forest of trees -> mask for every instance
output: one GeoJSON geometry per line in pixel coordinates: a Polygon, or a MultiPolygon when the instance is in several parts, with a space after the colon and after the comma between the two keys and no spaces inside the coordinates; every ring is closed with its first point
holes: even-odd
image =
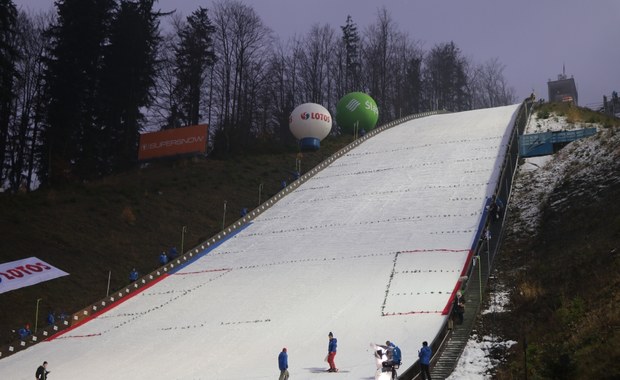
{"type": "MultiPolygon", "coordinates": [[[[210,152],[216,156],[237,154],[259,144],[285,145],[294,142],[288,128],[288,116],[297,105],[307,102],[320,103],[334,114],[338,99],[350,91],[363,91],[373,97],[379,106],[381,123],[414,113],[442,109],[458,111],[512,104],[516,101],[515,90],[507,84],[503,74],[504,66],[497,58],[479,64],[466,57],[454,42],[438,43],[426,52],[421,43],[399,29],[386,8],[378,8],[375,23],[360,28],[349,15],[340,27],[317,23],[311,26],[305,35],[279,40],[251,6],[237,0],[218,0],[209,9],[200,7],[187,16],[162,12],[155,6],[156,0],[56,0],[54,12],[32,14],[17,10],[12,0],[0,0],[0,187],[9,191],[30,190],[40,185],[49,185],[97,178],[137,166],[138,133],[203,123],[210,124],[210,152]]],[[[332,133],[340,133],[336,125],[332,133]]]]}

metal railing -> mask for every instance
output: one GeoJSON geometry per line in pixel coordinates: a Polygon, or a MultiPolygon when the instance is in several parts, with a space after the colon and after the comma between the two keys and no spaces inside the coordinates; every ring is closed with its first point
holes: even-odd
{"type": "MultiPolygon", "coordinates": [[[[461,290],[465,293],[469,291],[474,291],[482,293],[488,279],[493,262],[503,237],[503,223],[507,212],[503,211],[501,223],[490,223],[487,207],[491,199],[486,199],[483,208],[483,212],[470,251],[474,253],[474,260],[468,260],[467,266],[465,270],[467,279],[462,282],[461,290]],[[485,227],[491,228],[491,234],[498,237],[491,240],[490,246],[486,246],[486,242],[481,239],[485,227]],[[487,269],[486,273],[482,273],[481,268],[482,262],[486,263],[487,269]],[[479,271],[478,274],[474,273],[477,267],[479,271]],[[473,286],[480,288],[471,290],[473,286]],[[478,266],[473,264],[477,260],[478,266]]],[[[505,200],[504,209],[506,211],[511,195],[512,181],[518,167],[519,150],[518,137],[523,133],[533,105],[531,101],[526,100],[520,106],[512,128],[511,136],[506,147],[507,152],[501,165],[501,172],[496,187],[493,192],[498,198],[505,200]]],[[[438,361],[450,342],[453,332],[449,315],[439,332],[430,344],[433,354],[430,365],[432,369],[438,361]]],[[[398,377],[399,380],[411,380],[420,378],[420,370],[419,361],[417,360],[398,377]]],[[[482,301],[481,296],[479,302],[473,306],[468,300],[468,313],[478,314],[482,301]]],[[[458,356],[452,364],[452,371],[457,366],[458,356]]],[[[454,293],[448,303],[452,304],[454,293]]]]}

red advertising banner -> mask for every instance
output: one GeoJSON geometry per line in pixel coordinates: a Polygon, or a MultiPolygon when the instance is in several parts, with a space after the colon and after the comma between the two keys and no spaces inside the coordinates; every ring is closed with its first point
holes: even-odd
{"type": "Polygon", "coordinates": [[[193,153],[206,153],[208,133],[208,126],[207,124],[165,130],[156,132],[140,134],[138,160],[145,160],[162,157],[193,153]]]}
{"type": "Polygon", "coordinates": [[[3,293],[20,288],[29,286],[56,278],[68,275],[69,274],[35,257],[31,257],[26,259],[0,264],[0,293],[3,293]]]}

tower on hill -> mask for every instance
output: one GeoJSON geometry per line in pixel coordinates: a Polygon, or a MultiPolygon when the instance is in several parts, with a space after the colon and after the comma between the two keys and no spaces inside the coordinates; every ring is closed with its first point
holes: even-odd
{"type": "Polygon", "coordinates": [[[548,98],[550,102],[569,102],[578,105],[578,95],[574,79],[573,77],[567,78],[565,71],[565,67],[563,64],[563,73],[558,75],[558,79],[554,81],[548,80],[548,98]]]}

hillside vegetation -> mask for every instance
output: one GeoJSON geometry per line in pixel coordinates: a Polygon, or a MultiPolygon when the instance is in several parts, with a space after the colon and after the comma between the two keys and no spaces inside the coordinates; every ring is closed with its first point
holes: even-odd
{"type": "Polygon", "coordinates": [[[485,316],[482,321],[483,329],[493,330],[505,338],[520,342],[512,350],[509,361],[495,376],[499,379],[524,379],[527,367],[528,379],[618,379],[620,375],[620,295],[617,290],[620,286],[620,163],[620,121],[588,111],[565,105],[547,105],[537,110],[539,118],[566,118],[566,123],[599,123],[604,126],[596,136],[571,143],[535,172],[520,173],[516,180],[506,227],[507,234],[502,246],[498,262],[499,280],[512,290],[511,312],[485,316]],[[538,215],[535,222],[525,220],[532,215],[538,215]],[[537,226],[534,232],[526,226],[537,226]],[[539,208],[539,212],[532,212],[532,208],[539,208]]]}
{"type": "MultiPolygon", "coordinates": [[[[261,203],[281,190],[281,181],[292,181],[298,155],[296,148],[292,147],[288,151],[255,153],[221,160],[200,158],[163,161],[150,164],[146,167],[96,181],[68,185],[18,194],[0,194],[0,250],[2,263],[34,256],[70,273],[64,277],[0,295],[0,343],[5,343],[15,337],[12,331],[28,323],[34,328],[37,301],[40,297],[38,327],[44,326],[48,311],[70,314],[106,296],[108,277],[111,272],[110,292],[127,285],[129,272],[134,267],[143,275],[159,267],[159,253],[175,245],[180,252],[182,237],[185,252],[221,230],[224,219],[224,202],[226,202],[226,226],[238,219],[243,208],[252,209],[258,205],[259,187],[262,182],[261,203]],[[188,227],[183,237],[182,226],[188,227]]],[[[301,166],[302,174],[353,140],[351,136],[328,137],[317,152],[303,153],[301,166]]]]}
{"type": "Polygon", "coordinates": [[[569,103],[546,103],[541,105],[537,106],[535,113],[536,118],[541,119],[564,117],[566,117],[566,121],[569,125],[574,124],[580,125],[587,124],[596,124],[604,128],[616,127],[620,126],[620,119],[616,118],[585,108],[573,106],[569,103]]]}

